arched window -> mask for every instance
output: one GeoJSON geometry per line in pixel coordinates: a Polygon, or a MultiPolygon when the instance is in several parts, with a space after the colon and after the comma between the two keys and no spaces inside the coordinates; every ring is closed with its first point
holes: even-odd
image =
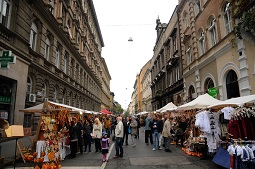
{"type": "Polygon", "coordinates": [[[37,38],[38,30],[37,26],[33,21],[32,24],[30,34],[30,46],[32,50],[36,51],[36,46],[37,38]]]}
{"type": "Polygon", "coordinates": [[[66,104],[66,90],[63,90],[62,99],[62,104],[66,104]]]}
{"type": "Polygon", "coordinates": [[[195,89],[193,85],[192,84],[189,88],[188,93],[188,100],[191,101],[196,98],[195,93],[195,89]]]}
{"type": "Polygon", "coordinates": [[[239,87],[237,75],[236,75],[235,71],[231,70],[227,73],[226,80],[227,97],[229,99],[235,97],[240,97],[239,87]]]}
{"type": "Polygon", "coordinates": [[[56,49],[55,63],[55,65],[58,69],[59,67],[60,53],[60,51],[59,46],[57,46],[56,49]]]}
{"type": "Polygon", "coordinates": [[[215,86],[213,80],[211,78],[207,78],[205,81],[204,88],[205,93],[208,93],[208,89],[214,87],[215,86]]]}
{"type": "Polygon", "coordinates": [[[195,0],[195,5],[196,11],[196,15],[199,14],[199,13],[201,9],[200,0],[195,0]]]}
{"type": "Polygon", "coordinates": [[[230,4],[229,2],[227,3],[226,4],[224,8],[224,20],[226,32],[226,34],[228,34],[233,30],[232,25],[232,19],[230,9],[230,4]]]}
{"type": "Polygon", "coordinates": [[[205,38],[204,33],[202,29],[200,29],[199,34],[199,40],[200,52],[202,56],[205,52],[205,38]]]}
{"type": "Polygon", "coordinates": [[[179,107],[182,103],[182,100],[180,96],[181,95],[178,95],[177,100],[177,104],[179,107]]]}
{"type": "Polygon", "coordinates": [[[45,44],[45,58],[48,62],[49,61],[50,47],[50,41],[48,37],[46,37],[45,44]]]}
{"type": "Polygon", "coordinates": [[[217,41],[216,36],[216,28],[215,19],[213,19],[212,16],[209,22],[210,26],[209,24],[209,29],[208,29],[210,34],[211,42],[211,46],[212,46],[216,45],[217,41]]]}
{"type": "Polygon", "coordinates": [[[0,0],[0,23],[4,26],[8,28],[9,28],[11,9],[11,1],[9,0],[0,0]]]}
{"type": "Polygon", "coordinates": [[[32,93],[32,84],[33,86],[32,78],[31,77],[27,77],[27,92],[25,93],[30,94],[32,93]]]}

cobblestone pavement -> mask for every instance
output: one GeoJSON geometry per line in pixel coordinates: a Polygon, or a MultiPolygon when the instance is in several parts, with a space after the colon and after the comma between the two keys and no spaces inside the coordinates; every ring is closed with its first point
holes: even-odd
{"type": "MultiPolygon", "coordinates": [[[[77,154],[76,158],[70,159],[68,157],[63,161],[61,161],[62,169],[123,169],[139,169],[143,168],[150,169],[223,169],[222,167],[218,166],[210,160],[212,159],[202,160],[198,157],[190,156],[186,155],[181,149],[181,147],[176,147],[173,145],[170,147],[172,151],[171,153],[165,152],[164,150],[160,150],[152,151],[153,145],[146,145],[144,142],[144,135],[143,128],[140,129],[140,138],[136,140],[138,145],[135,147],[131,147],[131,145],[126,146],[126,145],[123,146],[124,152],[124,158],[115,159],[111,158],[115,155],[114,141],[109,154],[109,162],[103,164],[101,158],[102,154],[94,152],[94,144],[92,144],[92,152],[88,153],[81,154],[77,154]]],[[[16,168],[22,169],[25,165],[24,164],[18,163],[16,168]]],[[[129,137],[129,143],[131,143],[131,139],[129,137]]]]}

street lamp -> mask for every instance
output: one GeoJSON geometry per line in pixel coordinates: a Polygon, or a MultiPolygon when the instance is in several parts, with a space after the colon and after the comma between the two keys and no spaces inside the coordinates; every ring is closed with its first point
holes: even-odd
{"type": "Polygon", "coordinates": [[[132,37],[129,37],[128,41],[130,42],[134,42],[133,41],[132,37]]]}

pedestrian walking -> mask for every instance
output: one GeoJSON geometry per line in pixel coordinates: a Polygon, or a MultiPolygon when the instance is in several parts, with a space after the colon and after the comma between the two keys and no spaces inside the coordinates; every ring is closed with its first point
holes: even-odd
{"type": "Polygon", "coordinates": [[[116,153],[114,157],[112,158],[116,158],[123,157],[123,150],[122,143],[123,143],[122,141],[124,133],[124,127],[122,122],[122,118],[120,116],[118,117],[117,118],[117,124],[115,128],[115,137],[116,135],[115,140],[116,138],[115,143],[115,145],[116,153]]]}
{"type": "Polygon", "coordinates": [[[109,152],[110,138],[108,138],[108,136],[107,132],[103,132],[102,135],[102,161],[104,162],[108,162],[107,155],[109,152]]]}
{"type": "Polygon", "coordinates": [[[136,119],[137,123],[137,134],[135,138],[138,138],[139,140],[139,136],[140,122],[140,116],[138,115],[136,119]]]}
{"type": "Polygon", "coordinates": [[[149,145],[148,138],[150,138],[150,143],[153,144],[152,129],[151,131],[150,123],[152,120],[151,116],[149,113],[147,117],[145,120],[145,142],[148,146],[148,143],[149,145]]]}
{"type": "Polygon", "coordinates": [[[137,134],[137,127],[138,125],[136,120],[134,116],[132,116],[130,125],[131,129],[131,135],[132,147],[136,146],[136,142],[135,137],[137,134]]]}
{"type": "Polygon", "coordinates": [[[93,126],[92,137],[94,139],[95,145],[95,152],[96,152],[100,151],[101,153],[101,146],[102,130],[102,125],[99,119],[97,118],[95,118],[93,126]]]}
{"type": "Polygon", "coordinates": [[[110,116],[107,116],[104,121],[104,128],[106,133],[107,131],[107,137],[110,138],[110,134],[111,130],[110,132],[111,126],[111,121],[109,117],[110,116]]]}
{"type": "Polygon", "coordinates": [[[129,133],[130,123],[130,118],[128,117],[127,116],[125,120],[123,120],[124,130],[123,143],[123,145],[125,141],[126,145],[128,145],[128,135],[132,133],[129,133]]]}
{"type": "Polygon", "coordinates": [[[84,152],[87,152],[87,148],[88,148],[88,152],[91,152],[91,146],[92,138],[91,136],[92,132],[92,128],[89,120],[87,118],[84,123],[83,129],[84,133],[83,132],[84,146],[84,152]]]}
{"type": "Polygon", "coordinates": [[[150,128],[151,127],[153,131],[153,135],[154,141],[153,139],[154,144],[153,145],[153,149],[151,150],[155,151],[158,147],[159,149],[159,139],[158,124],[157,115],[154,114],[153,116],[153,120],[150,124],[150,128]]]}
{"type": "Polygon", "coordinates": [[[159,148],[157,149],[161,150],[162,148],[162,140],[163,136],[162,135],[163,127],[164,123],[163,122],[162,117],[159,113],[158,115],[158,120],[157,118],[158,122],[158,126],[159,140],[159,148]]]}
{"type": "Polygon", "coordinates": [[[171,124],[169,120],[169,116],[170,115],[166,114],[164,116],[165,121],[163,127],[162,134],[164,138],[165,151],[167,152],[171,152],[170,147],[171,138],[172,136],[170,132],[171,128],[171,124]]]}

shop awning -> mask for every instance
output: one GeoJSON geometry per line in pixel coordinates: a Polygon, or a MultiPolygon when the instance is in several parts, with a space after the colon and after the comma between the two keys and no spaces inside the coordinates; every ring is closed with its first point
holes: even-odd
{"type": "Polygon", "coordinates": [[[146,111],[137,113],[137,115],[142,115],[150,113],[148,112],[144,112],[146,111]]]}
{"type": "Polygon", "coordinates": [[[162,113],[163,112],[176,110],[175,109],[178,107],[171,102],[169,103],[163,107],[155,111],[157,112],[161,112],[162,113]]]}
{"type": "Polygon", "coordinates": [[[197,98],[190,102],[180,106],[178,106],[176,110],[186,110],[199,109],[203,109],[208,107],[209,106],[216,104],[219,104],[223,101],[218,100],[214,98],[208,94],[207,93],[203,95],[199,95],[197,98]]]}
{"type": "Polygon", "coordinates": [[[245,104],[250,104],[255,103],[255,95],[249,95],[247,96],[243,96],[239,97],[226,100],[216,104],[214,104],[210,106],[208,106],[208,108],[212,108],[216,109],[223,108],[228,106],[235,107],[241,106],[245,104]]]}

